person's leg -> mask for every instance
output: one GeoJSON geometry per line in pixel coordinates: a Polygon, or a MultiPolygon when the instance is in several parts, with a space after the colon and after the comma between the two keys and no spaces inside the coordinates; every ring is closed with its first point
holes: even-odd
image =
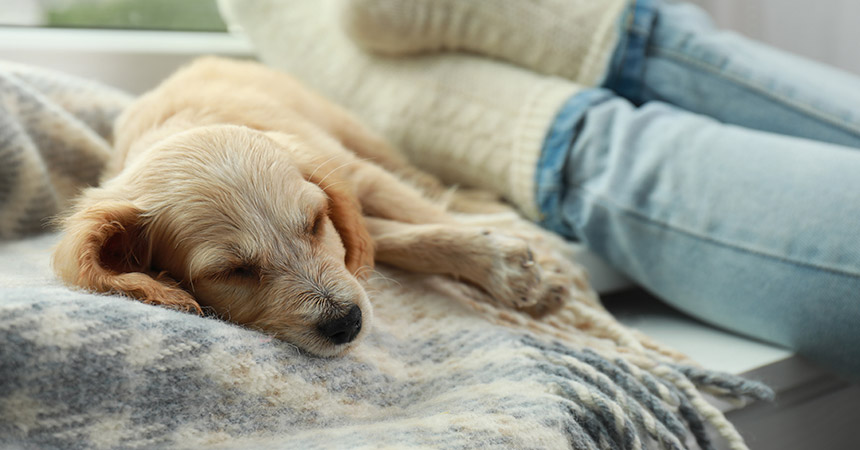
{"type": "Polygon", "coordinates": [[[787,347],[845,373],[860,377],[860,253],[860,152],[856,149],[739,128],[656,101],[638,108],[607,90],[593,89],[574,96],[564,108],[548,138],[538,170],[538,200],[545,218],[543,225],[573,239],[578,239],[665,301],[709,323],[787,347]]]}
{"type": "Polygon", "coordinates": [[[717,29],[705,12],[691,4],[667,2],[663,0],[638,0],[623,20],[624,28],[604,85],[638,105],[656,100],[672,104],[689,111],[709,116],[722,122],[759,130],[860,148],[860,78],[753,41],[736,33],[717,29]]]}
{"type": "Polygon", "coordinates": [[[660,0],[544,0],[525,2],[517,0],[488,2],[477,0],[345,0],[341,13],[343,25],[354,42],[369,51],[390,54],[415,54],[446,50],[462,50],[499,58],[536,72],[561,76],[588,86],[600,83],[638,105],[656,99],[729,123],[759,130],[860,147],[860,79],[714,27],[706,13],[694,5],[660,0]]]}
{"type": "Polygon", "coordinates": [[[343,0],[339,11],[344,29],[353,42],[369,52],[390,55],[413,55],[447,51],[460,51],[479,54],[506,61],[541,74],[559,76],[584,85],[593,86],[601,80],[619,36],[618,19],[633,0],[359,0],[343,0]]]}

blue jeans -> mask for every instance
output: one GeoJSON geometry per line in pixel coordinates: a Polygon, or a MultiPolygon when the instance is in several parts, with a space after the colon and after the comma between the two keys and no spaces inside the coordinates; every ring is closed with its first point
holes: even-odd
{"type": "Polygon", "coordinates": [[[844,374],[860,379],[860,79],[785,54],[730,33],[716,30],[703,12],[690,5],[639,0],[625,20],[620,41],[603,86],[578,93],[565,104],[547,138],[537,172],[538,198],[546,227],[585,244],[651,292],[681,310],[717,326],[792,349],[844,374]]]}

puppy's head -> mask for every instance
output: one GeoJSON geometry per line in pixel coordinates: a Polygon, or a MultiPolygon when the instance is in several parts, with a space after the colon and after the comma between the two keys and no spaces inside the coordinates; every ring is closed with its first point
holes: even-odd
{"type": "Polygon", "coordinates": [[[287,139],[275,141],[261,133],[243,127],[215,126],[191,130],[161,141],[101,187],[86,190],[73,214],[64,220],[65,234],[54,254],[54,268],[67,283],[101,292],[119,292],[147,302],[200,311],[200,305],[211,307],[220,317],[271,333],[316,355],[333,356],[346,352],[367,332],[372,313],[368,298],[357,278],[373,266],[372,244],[355,199],[344,182],[292,157],[289,145],[304,145],[287,139]]]}

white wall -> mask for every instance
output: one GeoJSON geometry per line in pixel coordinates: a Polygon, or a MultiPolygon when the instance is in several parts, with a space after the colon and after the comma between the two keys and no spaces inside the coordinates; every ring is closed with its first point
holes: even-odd
{"type": "Polygon", "coordinates": [[[709,11],[720,26],[733,29],[753,38],[813,59],[836,66],[856,74],[860,73],[860,0],[691,0],[709,11]]]}

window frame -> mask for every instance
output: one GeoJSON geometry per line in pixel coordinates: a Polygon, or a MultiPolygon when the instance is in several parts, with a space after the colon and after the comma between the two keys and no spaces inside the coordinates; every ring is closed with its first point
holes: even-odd
{"type": "Polygon", "coordinates": [[[242,58],[254,58],[253,47],[248,39],[236,33],[220,32],[151,31],[133,30],[28,27],[0,26],[0,59],[49,68],[100,81],[135,94],[143,92],[151,88],[181,65],[198,56],[212,54],[242,58]]]}

